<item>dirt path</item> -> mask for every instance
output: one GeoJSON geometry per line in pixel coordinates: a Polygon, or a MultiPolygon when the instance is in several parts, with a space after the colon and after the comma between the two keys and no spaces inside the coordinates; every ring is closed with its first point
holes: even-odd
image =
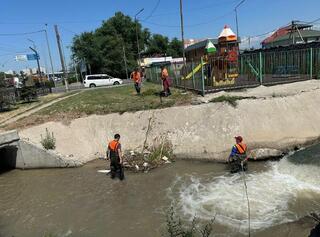
{"type": "Polygon", "coordinates": [[[69,95],[68,96],[60,97],[44,104],[32,106],[27,109],[28,110],[23,111],[20,113],[15,113],[11,115],[0,121],[0,126],[4,126],[17,121],[28,116],[37,112],[42,109],[52,105],[63,100],[71,97],[78,94],[83,92],[84,91],[80,91],[80,92],[69,95]]]}

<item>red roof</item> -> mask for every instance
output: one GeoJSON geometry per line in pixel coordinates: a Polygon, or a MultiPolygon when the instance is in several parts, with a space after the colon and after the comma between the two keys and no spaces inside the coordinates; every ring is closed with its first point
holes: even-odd
{"type": "Polygon", "coordinates": [[[266,39],[262,41],[262,44],[265,44],[273,42],[273,41],[279,37],[286,35],[290,32],[291,28],[287,26],[279,29],[270,36],[266,38],[266,39]]]}

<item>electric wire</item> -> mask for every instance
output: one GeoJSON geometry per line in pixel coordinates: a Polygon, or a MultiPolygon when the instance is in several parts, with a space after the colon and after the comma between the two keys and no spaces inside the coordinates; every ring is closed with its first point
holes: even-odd
{"type": "Polygon", "coordinates": [[[150,14],[145,18],[142,20],[147,20],[152,17],[155,12],[159,6],[160,2],[160,0],[157,0],[157,2],[155,6],[152,10],[150,14]]]}
{"type": "Polygon", "coordinates": [[[247,188],[246,178],[245,176],[245,172],[243,164],[243,162],[241,162],[242,170],[242,175],[245,191],[247,201],[248,215],[248,237],[252,236],[251,235],[251,225],[250,204],[247,188]]]}
{"type": "Polygon", "coordinates": [[[12,36],[27,35],[40,33],[46,31],[44,30],[39,30],[37,31],[28,32],[16,33],[0,33],[0,36],[12,36]]]}

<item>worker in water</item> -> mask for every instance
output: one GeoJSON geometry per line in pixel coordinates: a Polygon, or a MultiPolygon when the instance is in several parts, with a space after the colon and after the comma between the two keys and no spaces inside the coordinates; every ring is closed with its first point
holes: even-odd
{"type": "Polygon", "coordinates": [[[135,68],[135,70],[131,73],[130,77],[134,82],[134,86],[136,91],[138,95],[140,95],[141,87],[141,74],[139,70],[139,68],[135,68]]]}
{"type": "Polygon", "coordinates": [[[122,154],[121,145],[119,141],[120,140],[120,136],[119,134],[115,134],[114,136],[114,140],[110,141],[108,145],[107,156],[110,160],[110,167],[111,173],[111,177],[113,180],[118,173],[119,175],[120,180],[124,179],[123,159],[122,154]]]}
{"type": "Polygon", "coordinates": [[[167,68],[164,66],[162,66],[161,69],[161,76],[163,87],[163,91],[161,92],[161,96],[165,96],[166,97],[170,95],[171,95],[170,86],[170,80],[167,68]]]}
{"type": "Polygon", "coordinates": [[[235,173],[241,171],[246,171],[247,169],[247,154],[246,156],[247,147],[245,143],[243,143],[243,139],[241,136],[237,136],[235,137],[236,143],[232,148],[232,150],[228,160],[230,165],[231,165],[231,173],[235,173]]]}

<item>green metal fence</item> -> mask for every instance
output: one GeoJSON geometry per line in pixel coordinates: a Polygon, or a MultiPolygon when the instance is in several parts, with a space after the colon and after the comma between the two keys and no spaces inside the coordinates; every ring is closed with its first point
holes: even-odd
{"type": "MultiPolygon", "coordinates": [[[[167,67],[174,86],[187,89],[194,90],[202,94],[207,92],[211,92],[228,89],[243,88],[261,85],[269,85],[287,83],[312,79],[320,79],[320,47],[313,48],[294,49],[287,50],[286,48],[267,51],[251,51],[240,54],[238,61],[238,75],[233,83],[214,83],[215,75],[218,75],[214,65],[216,65],[215,58],[210,59],[204,63],[200,61],[194,61],[186,63],[186,66],[175,64],[168,64],[167,67]]],[[[160,75],[161,71],[161,65],[153,65],[146,69],[146,75],[148,80],[157,83],[161,83],[160,75]]]]}

